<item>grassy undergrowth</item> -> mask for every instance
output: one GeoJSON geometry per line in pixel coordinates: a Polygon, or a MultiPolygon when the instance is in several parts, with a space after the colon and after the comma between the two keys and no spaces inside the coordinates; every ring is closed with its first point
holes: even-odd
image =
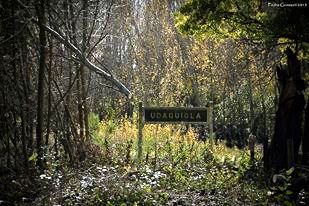
{"type": "Polygon", "coordinates": [[[91,121],[92,141],[99,149],[96,162],[87,162],[79,168],[74,168],[56,165],[50,167],[41,177],[41,186],[48,188],[48,192],[36,199],[30,204],[41,205],[267,205],[267,190],[265,186],[259,164],[261,155],[258,151],[256,163],[250,162],[249,151],[235,148],[229,148],[225,146],[224,142],[196,141],[196,134],[193,128],[184,129],[184,127],[172,125],[145,125],[143,132],[144,136],[143,143],[143,157],[142,161],[137,161],[137,125],[135,120],[124,119],[116,122],[112,120],[101,122],[94,116],[91,121]]]}

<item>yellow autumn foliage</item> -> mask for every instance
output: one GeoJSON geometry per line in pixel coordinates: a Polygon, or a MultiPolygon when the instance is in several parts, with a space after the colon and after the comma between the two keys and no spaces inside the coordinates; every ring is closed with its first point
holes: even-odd
{"type": "MultiPolygon", "coordinates": [[[[239,159],[250,156],[248,150],[241,150],[235,147],[231,148],[227,147],[224,141],[218,141],[214,144],[211,140],[205,142],[197,140],[198,135],[193,127],[181,125],[161,124],[145,124],[143,130],[143,157],[154,158],[172,158],[181,154],[190,159],[197,159],[204,158],[205,152],[209,153],[218,161],[226,160],[237,162],[239,159]]],[[[132,149],[130,153],[134,159],[137,155],[137,139],[138,133],[136,117],[132,120],[124,118],[116,122],[110,120],[101,122],[99,126],[98,136],[96,142],[99,146],[103,146],[107,140],[111,147],[109,151],[113,153],[114,156],[125,156],[128,145],[130,142],[132,145],[132,149]]]]}

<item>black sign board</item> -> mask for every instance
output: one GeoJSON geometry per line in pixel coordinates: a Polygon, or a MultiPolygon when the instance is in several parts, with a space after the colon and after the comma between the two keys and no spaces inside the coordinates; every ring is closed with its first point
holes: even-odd
{"type": "Polygon", "coordinates": [[[204,123],[208,122],[207,119],[207,108],[193,108],[171,107],[144,107],[144,113],[143,118],[144,122],[153,123],[183,123],[181,122],[188,123],[204,123]]]}

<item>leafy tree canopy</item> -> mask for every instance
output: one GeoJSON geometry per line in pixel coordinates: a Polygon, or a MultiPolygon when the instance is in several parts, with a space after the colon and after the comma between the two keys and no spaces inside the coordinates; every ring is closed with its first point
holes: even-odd
{"type": "Polygon", "coordinates": [[[204,39],[209,37],[226,38],[231,38],[241,40],[245,40],[256,43],[267,45],[273,45],[278,43],[278,40],[284,40],[285,43],[309,43],[309,3],[306,3],[306,0],[300,0],[296,3],[292,0],[288,0],[283,3],[277,3],[269,1],[253,0],[190,0],[183,5],[175,15],[176,25],[181,32],[185,34],[191,35],[199,39],[204,39]]]}

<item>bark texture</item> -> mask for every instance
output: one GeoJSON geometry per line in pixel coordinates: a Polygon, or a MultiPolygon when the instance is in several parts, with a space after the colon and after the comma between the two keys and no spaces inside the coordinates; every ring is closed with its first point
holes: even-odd
{"type": "Polygon", "coordinates": [[[302,121],[303,112],[305,104],[304,92],[304,82],[301,76],[301,70],[300,63],[295,53],[289,48],[286,51],[288,64],[287,65],[287,70],[281,67],[277,67],[277,72],[279,87],[279,92],[280,92],[278,108],[276,113],[275,132],[270,146],[269,155],[270,160],[269,162],[271,167],[277,170],[290,167],[296,162],[298,161],[298,153],[301,141],[302,121]]]}

